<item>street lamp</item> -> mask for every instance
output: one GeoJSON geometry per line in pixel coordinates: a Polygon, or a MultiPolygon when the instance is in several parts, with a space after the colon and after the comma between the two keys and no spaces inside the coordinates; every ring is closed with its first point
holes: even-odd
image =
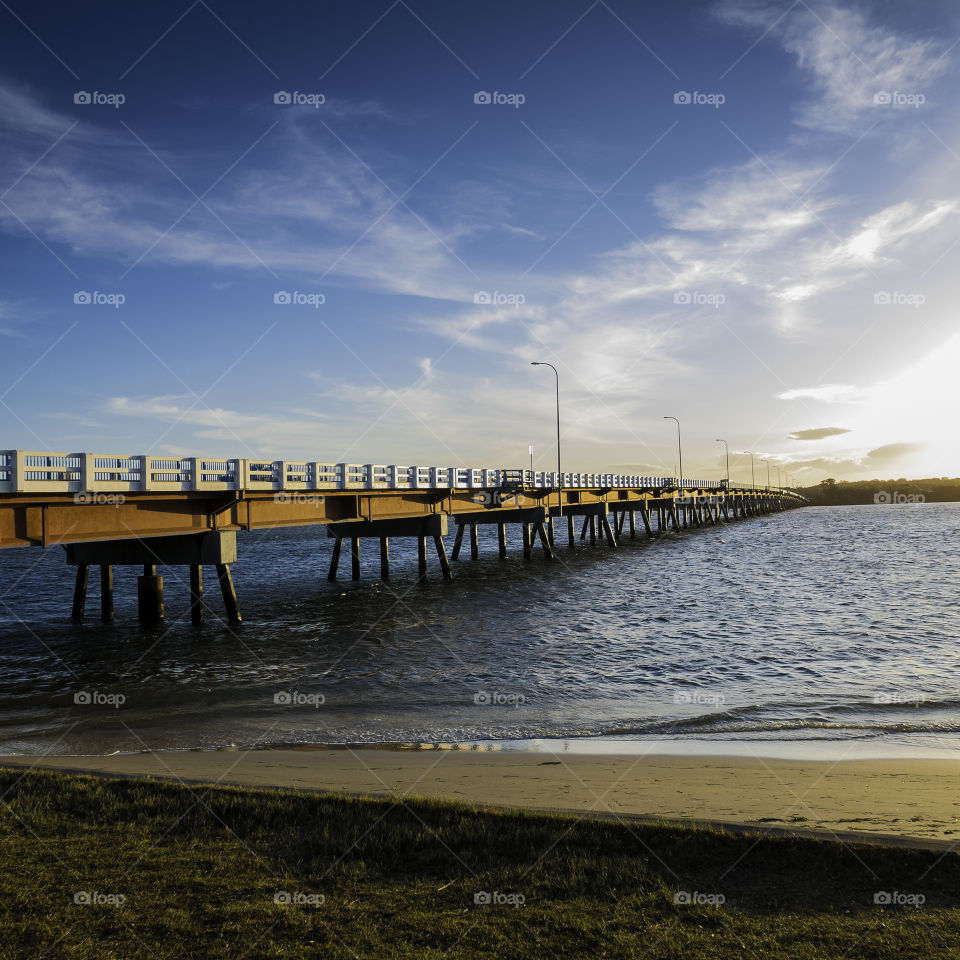
{"type": "Polygon", "coordinates": [[[767,463],[767,489],[769,492],[770,484],[770,464],[768,458],[761,458],[761,462],[767,463]]]}
{"type": "Polygon", "coordinates": [[[678,491],[683,484],[681,432],[680,431],[680,422],[677,417],[668,416],[664,416],[663,419],[671,419],[675,421],[677,425],[678,447],[679,472],[678,483],[678,491]]]}
{"type": "Polygon", "coordinates": [[[719,442],[723,443],[725,447],[726,459],[726,475],[727,487],[729,488],[730,475],[729,470],[729,450],[728,445],[726,440],[718,438],[715,442],[719,442]]]}
{"type": "Polygon", "coordinates": [[[782,490],[782,480],[779,465],[775,465],[775,469],[777,470],[778,480],[778,488],[782,490]]]}
{"type": "Polygon", "coordinates": [[[756,488],[754,466],[754,454],[751,452],[747,452],[751,459],[751,487],[755,489],[756,488]]]}
{"type": "Polygon", "coordinates": [[[556,384],[556,408],[557,430],[557,462],[558,504],[558,516],[562,518],[562,483],[561,460],[560,416],[559,374],[556,368],[553,364],[546,362],[530,362],[534,366],[547,366],[551,368],[555,374],[556,384]]]}

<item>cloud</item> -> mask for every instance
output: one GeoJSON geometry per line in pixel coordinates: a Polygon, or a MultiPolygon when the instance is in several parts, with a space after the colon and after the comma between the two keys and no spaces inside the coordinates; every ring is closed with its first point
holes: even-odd
{"type": "Polygon", "coordinates": [[[851,385],[841,384],[826,384],[818,386],[792,389],[777,395],[781,400],[810,399],[828,403],[855,403],[865,399],[868,395],[866,391],[851,385]]]}
{"type": "Polygon", "coordinates": [[[828,427],[816,428],[799,430],[789,434],[788,439],[795,440],[819,440],[852,432],[846,428],[828,427]]]}
{"type": "Polygon", "coordinates": [[[755,28],[760,36],[769,33],[795,58],[799,68],[811,76],[818,97],[805,103],[797,110],[797,122],[804,127],[852,135],[872,124],[894,119],[899,111],[894,105],[877,105],[873,99],[877,93],[921,93],[929,90],[933,79],[945,70],[948,44],[938,38],[911,38],[869,21],[864,11],[821,2],[795,4],[784,14],[784,5],[755,0],[734,0],[717,5],[714,13],[726,22],[755,28]]]}
{"type": "Polygon", "coordinates": [[[867,453],[862,462],[864,466],[885,465],[913,455],[924,449],[926,445],[922,443],[901,442],[887,444],[872,450],[867,453]]]}

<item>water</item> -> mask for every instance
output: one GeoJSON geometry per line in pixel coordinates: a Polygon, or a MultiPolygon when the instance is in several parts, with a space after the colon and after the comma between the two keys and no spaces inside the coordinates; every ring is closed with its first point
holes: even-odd
{"type": "Polygon", "coordinates": [[[215,579],[207,576],[208,623],[196,628],[189,623],[186,570],[164,567],[168,621],[156,627],[136,623],[136,568],[116,568],[116,623],[100,624],[95,568],[83,625],[69,622],[73,572],[59,548],[0,550],[0,753],[77,753],[279,745],[447,743],[514,746],[534,739],[699,744],[714,751],[722,742],[870,743],[894,750],[960,747],[960,503],[814,508],[648,541],[562,549],[560,562],[522,561],[517,528],[508,528],[510,559],[497,560],[494,527],[481,536],[481,560],[455,563],[456,581],[444,584],[431,557],[432,582],[419,585],[410,544],[392,542],[392,581],[379,583],[376,542],[364,544],[364,580],[326,583],[331,542],[313,528],[239,534],[240,561],[232,567],[245,623],[226,624],[215,579]],[[76,703],[77,693],[100,703],[76,703]]]}

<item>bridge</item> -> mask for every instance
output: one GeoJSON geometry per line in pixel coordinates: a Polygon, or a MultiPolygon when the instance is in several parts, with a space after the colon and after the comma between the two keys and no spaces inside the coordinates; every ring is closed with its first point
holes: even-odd
{"type": "Polygon", "coordinates": [[[101,619],[113,620],[113,566],[143,566],[138,582],[139,619],[152,622],[164,617],[163,582],[157,566],[178,565],[190,567],[190,612],[193,623],[203,622],[203,566],[214,566],[229,621],[242,620],[229,566],[237,559],[237,531],[320,524],[334,541],[328,579],[336,579],[344,540],[349,542],[352,579],[360,579],[360,540],[379,540],[380,577],[389,578],[389,540],[398,537],[417,538],[419,579],[428,577],[427,546],[431,539],[444,580],[452,577],[444,539],[453,523],[456,527],[452,559],[458,560],[467,535],[472,560],[478,558],[478,525],[497,525],[499,558],[507,557],[506,525],[519,525],[524,558],[529,559],[538,541],[546,559],[555,559],[564,524],[569,548],[576,544],[575,520],[581,520],[580,540],[616,546],[626,523],[629,536],[656,539],[668,532],[754,517],[804,504],[805,498],[785,488],[731,486],[728,482],[617,474],[541,472],[529,470],[192,457],[183,458],[0,450],[0,547],[64,546],[68,564],[77,567],[72,612],[76,620],[84,615],[90,566],[100,566],[101,619]]]}

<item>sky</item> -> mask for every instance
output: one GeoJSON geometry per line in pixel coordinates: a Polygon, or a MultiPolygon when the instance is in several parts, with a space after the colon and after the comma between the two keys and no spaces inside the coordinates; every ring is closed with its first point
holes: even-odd
{"type": "Polygon", "coordinates": [[[620,0],[460,3],[445,0],[40,4],[3,0],[0,9],[0,449],[510,467],[556,468],[556,391],[550,363],[558,369],[563,470],[675,475],[679,418],[685,476],[717,480],[725,475],[725,439],[733,480],[757,479],[787,482],[960,475],[958,264],[960,257],[959,7],[954,2],[858,3],[728,0],[669,4],[620,0]]]}

